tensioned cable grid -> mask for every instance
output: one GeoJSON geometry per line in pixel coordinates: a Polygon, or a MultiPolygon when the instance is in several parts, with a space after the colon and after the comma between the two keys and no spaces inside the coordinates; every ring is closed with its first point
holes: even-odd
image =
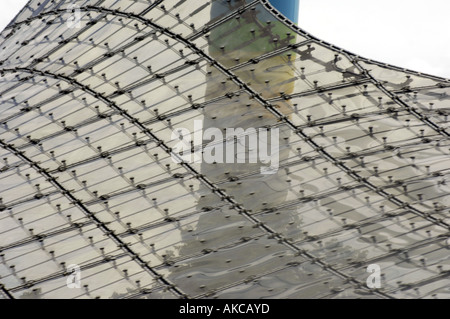
{"type": "MultiPolygon", "coordinates": [[[[0,59],[0,298],[449,298],[449,221],[449,139],[450,81],[368,60],[322,41],[301,30],[272,7],[268,1],[104,0],[54,1],[31,0],[1,34],[0,59]],[[260,164],[174,163],[176,140],[172,133],[182,127],[194,132],[196,120],[206,128],[280,129],[280,164],[277,174],[261,175],[260,164]],[[381,287],[373,289],[365,285],[371,263],[381,266],[381,287]],[[82,274],[81,289],[68,289],[69,265],[79,265],[82,274]],[[78,26],[69,25],[79,13],[78,26]]],[[[191,146],[194,151],[206,146],[204,140],[191,146]]],[[[212,143],[217,146],[231,142],[225,138],[212,143]]]]}

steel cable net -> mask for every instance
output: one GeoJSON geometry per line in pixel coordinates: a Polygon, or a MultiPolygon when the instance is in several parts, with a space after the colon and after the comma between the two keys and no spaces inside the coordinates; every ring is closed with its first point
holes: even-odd
{"type": "MultiPolygon", "coordinates": [[[[108,0],[72,1],[31,0],[1,34],[0,64],[0,268],[1,298],[450,298],[449,221],[449,151],[448,124],[450,81],[364,59],[311,36],[288,21],[265,1],[108,0]],[[279,129],[279,168],[275,174],[261,174],[265,163],[173,162],[174,149],[181,140],[172,134],[180,127],[192,132],[207,128],[279,129]],[[381,286],[370,288],[367,283],[369,264],[380,266],[381,286]]],[[[230,140],[225,137],[213,145],[242,144],[242,135],[230,140]]],[[[193,151],[203,150],[207,139],[190,143],[193,151]]],[[[247,146],[236,158],[251,153],[247,146]]]]}

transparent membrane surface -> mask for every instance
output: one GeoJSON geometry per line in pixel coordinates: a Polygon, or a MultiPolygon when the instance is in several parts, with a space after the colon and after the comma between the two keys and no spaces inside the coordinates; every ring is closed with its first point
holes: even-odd
{"type": "Polygon", "coordinates": [[[450,298],[449,224],[450,220],[449,141],[450,81],[361,58],[315,38],[290,23],[266,1],[106,0],[53,1],[31,0],[0,36],[0,298],[138,298],[161,299],[186,298],[450,298]],[[250,143],[252,128],[257,132],[279,130],[278,140],[257,136],[271,145],[278,145],[279,165],[271,174],[262,174],[269,165],[258,161],[247,163],[253,149],[250,143]],[[181,155],[176,150],[183,136],[175,134],[181,128],[201,138],[188,140],[189,154],[229,148],[234,150],[231,163],[217,155],[215,162],[173,161],[181,155]],[[381,287],[373,290],[366,285],[368,265],[380,265],[381,287]],[[77,266],[81,275],[80,287],[71,290],[73,265],[77,266]],[[210,129],[220,131],[213,142],[201,134],[210,129]],[[241,134],[227,136],[228,129],[241,128],[241,134]]]}

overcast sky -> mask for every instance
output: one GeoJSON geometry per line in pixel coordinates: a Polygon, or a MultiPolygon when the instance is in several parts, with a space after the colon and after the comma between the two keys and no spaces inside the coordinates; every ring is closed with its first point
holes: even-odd
{"type": "MultiPolygon", "coordinates": [[[[300,26],[306,31],[317,37],[362,56],[372,59],[417,71],[450,78],[450,0],[304,0],[300,0],[300,26]]],[[[3,29],[25,4],[28,0],[0,0],[0,28],[3,29]]]]}

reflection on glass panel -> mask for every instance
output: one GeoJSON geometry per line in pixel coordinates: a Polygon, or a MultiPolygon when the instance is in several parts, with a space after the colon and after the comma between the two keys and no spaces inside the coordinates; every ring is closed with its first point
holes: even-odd
{"type": "Polygon", "coordinates": [[[147,1],[115,0],[31,1],[1,34],[0,65],[0,298],[115,298],[128,299],[227,298],[448,298],[449,203],[448,80],[400,69],[355,56],[312,37],[275,15],[269,1],[219,0],[200,2],[177,0],[147,1]],[[381,285],[377,290],[367,285],[369,265],[379,265],[381,285]]]}

